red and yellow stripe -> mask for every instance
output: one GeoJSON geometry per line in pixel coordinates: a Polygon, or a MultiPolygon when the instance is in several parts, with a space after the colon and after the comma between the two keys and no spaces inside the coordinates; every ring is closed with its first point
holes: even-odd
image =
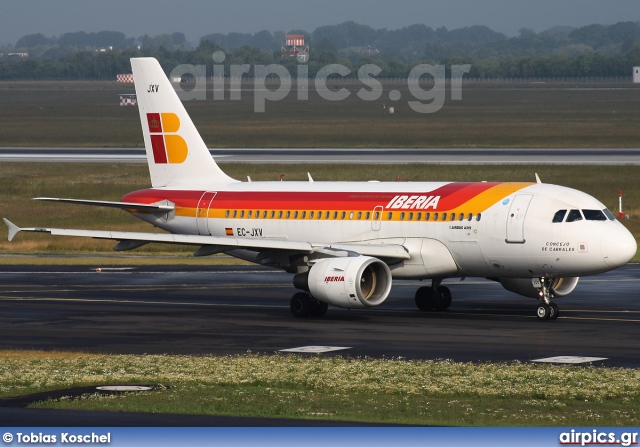
{"type": "MultiPolygon", "coordinates": [[[[483,183],[450,183],[431,191],[419,192],[292,192],[252,191],[242,192],[224,191],[218,192],[211,203],[207,217],[212,218],[225,218],[228,210],[261,211],[269,211],[267,218],[270,218],[270,211],[306,211],[307,220],[311,211],[365,212],[372,211],[377,207],[383,207],[385,212],[385,220],[389,211],[393,212],[392,220],[400,220],[400,212],[437,212],[478,214],[512,194],[533,183],[483,183]],[[440,197],[436,208],[424,209],[384,209],[394,198],[401,195],[409,196],[424,195],[440,197]]],[[[184,217],[196,217],[198,206],[205,191],[180,191],[147,189],[131,193],[123,197],[122,201],[148,204],[168,200],[176,204],[176,215],[184,217]]],[[[204,217],[202,213],[197,217],[204,217]]]]}

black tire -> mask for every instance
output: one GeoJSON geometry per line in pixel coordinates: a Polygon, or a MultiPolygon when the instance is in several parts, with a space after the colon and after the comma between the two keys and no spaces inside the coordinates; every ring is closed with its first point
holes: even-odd
{"type": "Polygon", "coordinates": [[[550,306],[544,303],[543,303],[538,306],[536,313],[537,318],[542,321],[548,320],[549,319],[551,314],[551,310],[550,306]]]}
{"type": "Polygon", "coordinates": [[[309,294],[301,292],[298,292],[293,295],[290,302],[290,310],[294,316],[300,318],[309,316],[313,310],[314,306],[311,298],[309,294]]]}
{"type": "Polygon", "coordinates": [[[436,294],[435,310],[439,311],[443,311],[449,308],[452,302],[452,296],[451,292],[449,288],[444,286],[440,286],[436,294]]]}
{"type": "Polygon", "coordinates": [[[415,302],[417,307],[422,311],[431,311],[435,308],[436,302],[436,295],[431,287],[421,287],[416,291],[415,298],[415,302]]]}
{"type": "Polygon", "coordinates": [[[314,306],[311,312],[311,316],[317,317],[321,317],[325,315],[327,312],[328,308],[328,304],[324,302],[319,301],[312,298],[312,301],[314,301],[314,306]]]}
{"type": "Polygon", "coordinates": [[[558,317],[560,313],[558,306],[554,303],[550,303],[549,308],[550,306],[550,313],[549,320],[556,320],[558,317]]]}

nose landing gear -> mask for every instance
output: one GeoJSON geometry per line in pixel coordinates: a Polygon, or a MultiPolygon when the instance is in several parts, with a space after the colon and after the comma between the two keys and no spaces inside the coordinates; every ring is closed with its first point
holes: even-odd
{"type": "Polygon", "coordinates": [[[551,282],[548,278],[542,277],[536,286],[540,293],[539,304],[536,311],[536,315],[539,320],[554,320],[558,318],[559,314],[559,308],[555,303],[551,303],[550,300],[553,296],[551,292],[551,282]]]}

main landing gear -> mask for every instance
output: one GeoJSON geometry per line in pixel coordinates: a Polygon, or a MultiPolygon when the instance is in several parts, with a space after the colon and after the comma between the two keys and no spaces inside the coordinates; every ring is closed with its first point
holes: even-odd
{"type": "Polygon", "coordinates": [[[432,310],[441,311],[445,310],[452,304],[452,295],[449,288],[440,285],[441,280],[432,280],[432,287],[421,287],[416,291],[415,298],[416,306],[422,311],[434,311],[432,310]]]}
{"type": "Polygon", "coordinates": [[[290,307],[292,314],[296,317],[307,317],[311,316],[316,317],[320,317],[325,315],[328,309],[328,304],[320,301],[314,298],[309,294],[304,292],[297,292],[292,297],[290,303],[290,307]]]}
{"type": "Polygon", "coordinates": [[[550,300],[552,296],[551,290],[551,283],[549,279],[542,277],[540,280],[540,285],[538,289],[540,293],[539,304],[536,311],[536,315],[539,320],[554,320],[558,318],[559,314],[559,308],[555,303],[551,303],[550,300]]]}

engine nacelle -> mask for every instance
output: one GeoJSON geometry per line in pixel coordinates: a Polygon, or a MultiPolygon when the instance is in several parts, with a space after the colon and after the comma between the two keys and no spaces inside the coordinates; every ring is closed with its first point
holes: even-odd
{"type": "MultiPolygon", "coordinates": [[[[540,294],[539,290],[533,286],[532,279],[528,278],[500,278],[499,281],[504,288],[509,291],[525,296],[535,298],[539,298],[540,294]]],[[[578,283],[580,277],[569,277],[565,278],[550,278],[551,284],[550,291],[553,297],[562,297],[567,295],[573,291],[578,283]]]]}
{"type": "Polygon", "coordinates": [[[294,279],[294,285],[298,288],[308,290],[315,299],[341,308],[365,308],[377,306],[384,302],[390,293],[392,282],[392,277],[389,267],[379,259],[365,256],[334,258],[319,259],[311,268],[308,273],[296,275],[294,279]]]}

